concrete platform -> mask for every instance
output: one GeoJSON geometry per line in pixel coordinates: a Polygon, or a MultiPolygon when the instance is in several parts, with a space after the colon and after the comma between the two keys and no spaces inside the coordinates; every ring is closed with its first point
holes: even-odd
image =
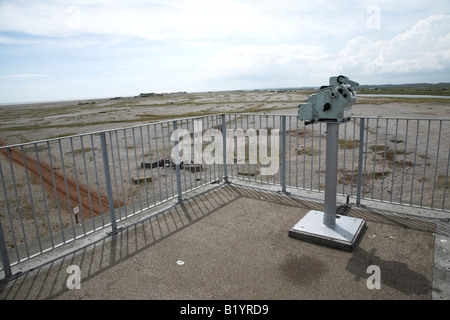
{"type": "Polygon", "coordinates": [[[366,220],[366,228],[359,242],[351,253],[310,243],[289,237],[288,232],[309,210],[323,210],[323,203],[292,191],[289,195],[273,191],[267,191],[251,185],[244,186],[216,184],[202,193],[188,193],[189,198],[181,204],[173,203],[117,225],[123,230],[115,236],[107,236],[106,231],[80,241],[71,251],[40,259],[29,271],[4,285],[0,293],[0,300],[29,299],[132,299],[231,300],[368,299],[449,299],[445,283],[448,279],[447,265],[448,253],[448,223],[438,220],[409,217],[378,209],[351,208],[348,215],[366,220]],[[67,289],[68,276],[67,268],[73,264],[80,268],[80,289],[67,289]],[[381,273],[381,289],[370,289],[367,284],[371,274],[367,268],[373,265],[378,266],[381,273]],[[439,252],[435,252],[437,236],[440,240],[439,252]]]}
{"type": "Polygon", "coordinates": [[[349,217],[336,214],[335,226],[331,227],[327,227],[324,223],[324,212],[315,210],[311,210],[298,222],[293,226],[289,232],[289,236],[298,239],[334,248],[348,251],[352,251],[356,245],[361,235],[365,228],[365,221],[362,219],[353,217],[349,217]]]}

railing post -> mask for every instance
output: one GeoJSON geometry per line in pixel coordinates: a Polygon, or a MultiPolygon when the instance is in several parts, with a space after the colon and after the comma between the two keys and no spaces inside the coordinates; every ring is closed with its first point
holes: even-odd
{"type": "Polygon", "coordinates": [[[226,134],[226,123],[225,114],[223,114],[221,115],[222,119],[222,125],[221,123],[222,129],[223,149],[223,160],[224,176],[223,178],[225,183],[226,183],[230,182],[228,180],[227,161],[227,153],[226,134]]]}
{"type": "Polygon", "coordinates": [[[5,280],[11,278],[12,274],[10,263],[5,240],[2,225],[0,220],[0,254],[2,261],[5,276],[5,280]]]}
{"type": "Polygon", "coordinates": [[[280,183],[282,188],[281,192],[286,192],[286,116],[281,116],[281,149],[282,147],[281,154],[281,159],[282,165],[281,163],[282,170],[280,174],[280,179],[281,179],[280,183]]]}
{"type": "Polygon", "coordinates": [[[110,218],[112,229],[111,235],[115,234],[119,231],[117,228],[115,212],[113,197],[111,181],[108,156],[106,140],[106,136],[103,131],[100,135],[102,155],[105,176],[105,180],[109,209],[110,218]]]}
{"type": "Polygon", "coordinates": [[[357,177],[357,184],[356,205],[360,206],[361,195],[361,191],[363,164],[363,151],[364,141],[365,119],[361,117],[360,122],[360,127],[359,148],[358,168],[357,177]]]}
{"type": "MultiPolygon", "coordinates": [[[[182,202],[182,193],[181,182],[180,163],[179,150],[178,146],[179,140],[178,142],[179,137],[178,136],[174,143],[175,153],[176,157],[175,162],[176,168],[176,172],[177,192],[177,202],[180,203],[182,202]]],[[[177,120],[173,121],[173,128],[175,132],[177,129],[177,120]]]]}

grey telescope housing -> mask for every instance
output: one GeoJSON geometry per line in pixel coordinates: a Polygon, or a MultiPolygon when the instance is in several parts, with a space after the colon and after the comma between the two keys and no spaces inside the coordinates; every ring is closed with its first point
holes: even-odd
{"type": "Polygon", "coordinates": [[[356,101],[356,95],[352,87],[358,86],[359,84],[349,79],[345,76],[341,75],[340,76],[330,77],[328,86],[323,86],[315,93],[308,98],[307,102],[299,105],[298,116],[298,120],[304,120],[306,124],[321,122],[335,122],[339,123],[349,120],[351,107],[356,101]]]}

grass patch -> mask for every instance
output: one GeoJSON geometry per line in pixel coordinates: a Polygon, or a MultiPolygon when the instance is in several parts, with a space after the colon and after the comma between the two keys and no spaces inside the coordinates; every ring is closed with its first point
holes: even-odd
{"type": "Polygon", "coordinates": [[[339,148],[344,149],[351,149],[358,148],[359,146],[359,140],[352,140],[344,139],[340,139],[338,140],[339,148]]]}
{"type": "Polygon", "coordinates": [[[436,181],[436,186],[439,188],[450,188],[450,179],[444,174],[439,174],[436,181]]]}
{"type": "Polygon", "coordinates": [[[303,146],[299,148],[297,152],[298,155],[302,155],[305,154],[309,156],[318,155],[319,153],[319,151],[314,149],[311,148],[313,147],[308,147],[304,148],[303,146]]]}
{"type": "MultiPolygon", "coordinates": [[[[88,148],[82,148],[75,150],[73,150],[73,154],[76,155],[82,154],[85,153],[92,151],[92,148],[86,147],[88,148]]],[[[69,155],[67,154],[72,154],[72,152],[67,152],[64,154],[69,155]]]]}
{"type": "MultiPolygon", "coordinates": [[[[358,169],[356,168],[354,172],[346,172],[345,174],[341,175],[338,176],[338,183],[343,183],[346,185],[353,183],[353,185],[357,185],[358,174],[357,173],[358,169]]],[[[373,179],[376,180],[381,179],[391,173],[390,171],[377,171],[370,173],[366,173],[362,175],[362,182],[365,182],[366,184],[373,179]]],[[[338,172],[343,173],[343,168],[339,169],[338,168],[338,172]]]]}
{"type": "Polygon", "coordinates": [[[385,159],[392,162],[394,161],[396,156],[398,155],[402,155],[406,152],[405,151],[400,149],[395,150],[390,147],[391,146],[375,145],[371,145],[373,146],[369,146],[369,149],[376,153],[377,153],[383,157],[383,159],[385,159]]]}
{"type": "Polygon", "coordinates": [[[71,136],[77,135],[77,133],[62,133],[64,134],[53,135],[45,139],[45,140],[54,139],[66,137],[71,136]]]}

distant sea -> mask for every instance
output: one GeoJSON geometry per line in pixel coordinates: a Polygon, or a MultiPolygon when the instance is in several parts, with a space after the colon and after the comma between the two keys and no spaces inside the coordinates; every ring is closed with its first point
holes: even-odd
{"type": "Polygon", "coordinates": [[[357,94],[358,97],[379,97],[398,98],[435,98],[450,99],[450,96],[445,96],[425,95],[417,95],[399,94],[357,94]]]}

